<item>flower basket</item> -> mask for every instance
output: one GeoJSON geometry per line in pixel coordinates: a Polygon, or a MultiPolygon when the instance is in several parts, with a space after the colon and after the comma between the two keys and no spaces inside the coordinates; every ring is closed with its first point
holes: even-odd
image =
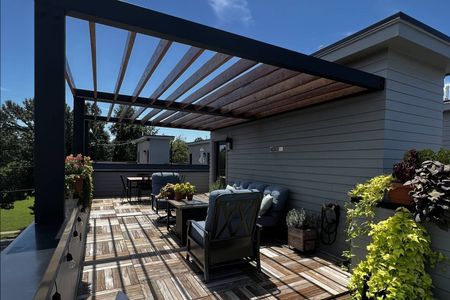
{"type": "Polygon", "coordinates": [[[175,192],[175,200],[179,201],[185,198],[185,194],[181,192],[175,192]]]}
{"type": "Polygon", "coordinates": [[[190,201],[193,200],[194,193],[193,195],[193,193],[189,193],[185,196],[188,198],[186,199],[190,201]]]}
{"type": "Polygon", "coordinates": [[[388,193],[388,197],[391,203],[393,203],[406,206],[411,206],[415,203],[410,195],[410,190],[411,192],[414,188],[410,185],[406,185],[406,186],[401,183],[396,182],[392,182],[391,184],[391,188],[388,193]]]}

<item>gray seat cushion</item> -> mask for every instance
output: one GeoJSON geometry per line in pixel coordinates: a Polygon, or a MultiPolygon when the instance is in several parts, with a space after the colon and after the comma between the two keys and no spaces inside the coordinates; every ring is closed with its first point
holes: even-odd
{"type": "Polygon", "coordinates": [[[192,221],[191,224],[191,228],[190,235],[199,245],[203,246],[204,244],[204,235],[205,225],[205,221],[192,221]]]}
{"type": "Polygon", "coordinates": [[[269,194],[273,197],[273,201],[272,206],[270,211],[279,212],[283,212],[285,209],[286,204],[288,197],[288,189],[280,186],[272,185],[271,186],[267,186],[264,191],[263,195],[269,194]]]}
{"type": "Polygon", "coordinates": [[[242,189],[247,189],[249,184],[251,183],[250,181],[242,180],[237,179],[237,180],[232,181],[231,180],[230,185],[232,185],[237,188],[242,189]]]}

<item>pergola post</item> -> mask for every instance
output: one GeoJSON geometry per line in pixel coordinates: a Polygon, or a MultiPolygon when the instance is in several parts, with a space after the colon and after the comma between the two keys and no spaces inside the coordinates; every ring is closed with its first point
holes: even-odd
{"type": "Polygon", "coordinates": [[[84,118],[85,100],[81,98],[74,97],[73,120],[73,154],[76,155],[80,153],[84,155],[86,154],[85,149],[85,122],[84,118]]]}
{"type": "Polygon", "coordinates": [[[35,0],[35,87],[34,110],[35,135],[34,154],[35,165],[34,169],[35,177],[35,223],[40,224],[61,224],[64,218],[64,170],[65,146],[65,14],[57,0],[35,0]]]}
{"type": "MultiPolygon", "coordinates": [[[[84,120],[84,131],[83,148],[83,155],[89,155],[89,120],[84,120]]],[[[83,117],[84,119],[84,114],[83,117]]]]}

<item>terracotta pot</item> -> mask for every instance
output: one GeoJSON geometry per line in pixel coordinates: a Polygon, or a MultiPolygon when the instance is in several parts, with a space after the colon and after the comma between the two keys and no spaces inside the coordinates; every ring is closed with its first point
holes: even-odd
{"type": "Polygon", "coordinates": [[[167,198],[170,200],[174,200],[175,198],[175,191],[174,193],[173,189],[169,189],[168,191],[167,198]]]}
{"type": "Polygon", "coordinates": [[[413,190],[413,186],[405,186],[401,183],[394,182],[392,183],[391,184],[391,188],[388,193],[388,197],[390,202],[396,204],[408,206],[413,206],[414,202],[412,198],[409,193],[409,192],[413,190]]]}
{"type": "Polygon", "coordinates": [[[305,252],[310,252],[315,250],[316,246],[317,234],[317,230],[313,228],[311,229],[304,229],[294,228],[288,227],[288,245],[300,251],[305,252]]]}
{"type": "Polygon", "coordinates": [[[78,177],[77,179],[76,177],[74,184],[74,188],[75,192],[80,193],[81,193],[83,188],[83,184],[84,178],[80,177],[78,177]]]}
{"type": "Polygon", "coordinates": [[[175,200],[179,201],[183,199],[185,196],[183,193],[179,192],[175,192],[175,200]]]}
{"type": "Polygon", "coordinates": [[[187,199],[187,200],[191,201],[193,198],[194,194],[193,193],[189,193],[186,195],[187,199]]]}

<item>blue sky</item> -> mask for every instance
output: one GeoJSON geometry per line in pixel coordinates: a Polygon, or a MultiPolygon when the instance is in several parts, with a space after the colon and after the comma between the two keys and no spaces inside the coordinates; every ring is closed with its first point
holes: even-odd
{"type": "MultiPolygon", "coordinates": [[[[292,0],[277,1],[265,0],[221,0],[167,1],[137,0],[128,2],[169,14],[308,54],[349,35],[399,11],[402,11],[450,36],[449,4],[447,0],[437,1],[390,1],[386,0],[330,1],[314,1],[292,0]]],[[[1,0],[1,101],[12,100],[20,102],[24,99],[33,96],[33,12],[34,0],[1,0]]],[[[127,31],[97,25],[98,90],[113,91],[116,80],[127,35],[127,31]]],[[[92,89],[92,77],[88,26],[87,22],[68,18],[67,23],[67,55],[77,87],[92,89]]],[[[156,39],[138,34],[124,81],[120,92],[126,94],[132,93],[156,44],[156,39]]],[[[148,97],[168,73],[176,61],[183,55],[187,48],[183,45],[174,45],[168,53],[164,61],[140,95],[148,97]]],[[[161,128],[159,134],[180,135],[189,141],[198,136],[208,137],[209,133],[200,131],[178,130],[161,128]]],[[[206,51],[177,82],[185,78],[212,54],[206,51]]],[[[72,106],[72,96],[67,88],[67,102],[72,106]]],[[[162,99],[171,92],[173,88],[162,95],[162,99]]],[[[107,106],[102,105],[103,112],[107,111],[107,106]]],[[[445,82],[450,83],[449,77],[445,82]]]]}

